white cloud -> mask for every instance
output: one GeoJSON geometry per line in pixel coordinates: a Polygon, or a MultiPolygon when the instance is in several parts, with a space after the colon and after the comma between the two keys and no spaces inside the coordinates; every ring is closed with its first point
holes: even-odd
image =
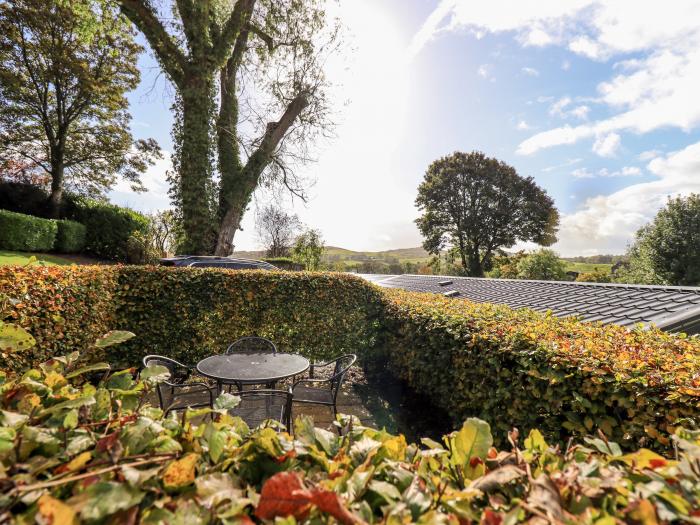
{"type": "Polygon", "coordinates": [[[593,152],[602,157],[614,157],[621,144],[621,138],[619,134],[615,133],[610,133],[608,134],[597,138],[594,143],[592,149],[593,152]]]}
{"type": "Polygon", "coordinates": [[[571,175],[575,178],[580,179],[589,178],[593,178],[596,176],[590,172],[585,168],[579,168],[572,171],[571,175]]]}
{"type": "Polygon", "coordinates": [[[582,162],[583,158],[572,158],[574,159],[569,159],[565,162],[557,165],[547,167],[543,169],[542,168],[542,172],[550,172],[574,165],[582,162]]]}
{"type": "Polygon", "coordinates": [[[530,67],[523,67],[521,70],[525,75],[533,77],[538,77],[540,73],[537,69],[530,67]]]}
{"type": "Polygon", "coordinates": [[[586,105],[580,105],[570,110],[569,114],[577,118],[582,120],[586,120],[590,111],[590,107],[586,105]]]}
{"type": "Polygon", "coordinates": [[[609,195],[600,195],[587,199],[578,211],[563,216],[558,236],[560,240],[555,248],[564,255],[592,253],[621,253],[632,239],[635,231],[653,218],[657,211],[664,206],[668,198],[700,191],[700,179],[697,175],[700,171],[700,141],[688,146],[682,150],[652,160],[647,167],[650,172],[657,177],[654,181],[634,184],[609,195]]]}
{"type": "Polygon", "coordinates": [[[477,75],[483,78],[492,82],[495,81],[495,77],[493,75],[493,66],[490,64],[483,64],[478,67],[477,71],[477,75]]]}
{"type": "Polygon", "coordinates": [[[565,117],[566,113],[564,112],[566,107],[571,104],[572,100],[569,96],[563,97],[559,99],[550,106],[549,110],[549,114],[554,116],[565,117]]]}
{"type": "Polygon", "coordinates": [[[516,126],[517,129],[520,130],[527,130],[531,129],[531,126],[524,120],[520,120],[516,126]]]}
{"type": "Polygon", "coordinates": [[[662,152],[662,151],[655,149],[651,149],[653,150],[648,150],[644,151],[638,155],[638,159],[642,161],[646,161],[651,160],[659,156],[662,152]]]}
{"type": "Polygon", "coordinates": [[[673,127],[688,131],[700,125],[700,105],[696,103],[696,93],[700,78],[700,0],[675,0],[670,4],[661,2],[629,0],[536,0],[515,2],[504,0],[477,3],[469,0],[443,0],[414,37],[414,44],[421,47],[440,33],[459,30],[481,33],[512,32],[523,45],[557,45],[593,60],[608,60],[619,55],[624,59],[611,68],[611,79],[598,85],[598,102],[608,105],[612,111],[611,117],[572,128],[568,125],[540,132],[522,142],[517,153],[532,154],[542,149],[621,132],[646,133],[660,128],[673,127]],[[633,60],[628,57],[632,54],[638,54],[633,60]]]}

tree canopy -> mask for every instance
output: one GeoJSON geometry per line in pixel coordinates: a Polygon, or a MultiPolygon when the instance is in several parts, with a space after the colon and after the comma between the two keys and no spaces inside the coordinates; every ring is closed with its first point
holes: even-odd
{"type": "Polygon", "coordinates": [[[160,151],[154,140],[134,140],[129,130],[130,116],[125,94],[137,86],[140,75],[135,63],[141,48],[136,43],[128,22],[109,1],[101,0],[79,0],[47,2],[43,0],[17,0],[0,4],[0,158],[3,170],[11,174],[18,169],[48,174],[51,179],[50,212],[57,216],[65,186],[82,193],[97,194],[110,188],[120,175],[132,184],[134,190],[144,190],[138,177],[160,151]]]}
{"type": "Polygon", "coordinates": [[[257,214],[256,219],[256,227],[258,238],[263,244],[266,250],[266,257],[286,257],[290,255],[290,250],[293,244],[295,235],[302,225],[297,214],[288,213],[283,209],[273,204],[268,204],[261,209],[257,214]]]}
{"type": "Polygon", "coordinates": [[[695,286],[700,284],[700,195],[692,194],[686,197],[677,197],[669,200],[652,221],[638,230],[634,242],[628,251],[629,267],[621,272],[617,280],[647,284],[661,284],[695,286]]]}
{"type": "Polygon", "coordinates": [[[423,214],[415,221],[424,238],[423,247],[430,253],[436,255],[448,247],[457,249],[464,272],[472,276],[482,276],[490,267],[493,256],[499,249],[512,247],[519,241],[530,241],[546,246],[555,242],[559,216],[552,199],[535,183],[533,177],[521,177],[513,167],[477,151],[469,153],[458,152],[433,162],[429,167],[419,188],[416,205],[423,214]]]}
{"type": "Polygon", "coordinates": [[[187,241],[183,248],[192,253],[231,254],[234,238],[254,191],[260,184],[281,185],[303,197],[303,182],[295,176],[294,167],[310,159],[306,148],[329,124],[323,64],[337,42],[337,30],[327,27],[327,18],[323,8],[325,0],[237,0],[177,0],[172,10],[160,11],[150,0],[119,0],[123,11],[142,32],[177,92],[175,137],[176,149],[172,196],[180,212],[187,241]]]}
{"type": "Polygon", "coordinates": [[[304,265],[306,269],[312,271],[320,269],[321,261],[323,253],[325,247],[321,232],[314,229],[308,229],[297,237],[293,249],[293,257],[294,261],[304,265]]]}
{"type": "Polygon", "coordinates": [[[518,273],[517,276],[520,279],[547,280],[566,280],[566,263],[560,259],[558,254],[550,249],[542,248],[524,257],[518,261],[517,266],[518,273]]]}

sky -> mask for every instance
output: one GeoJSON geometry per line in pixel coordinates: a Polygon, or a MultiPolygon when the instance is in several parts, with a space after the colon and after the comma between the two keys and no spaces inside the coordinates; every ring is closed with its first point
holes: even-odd
{"type": "MultiPolygon", "coordinates": [[[[530,176],[553,197],[562,217],[555,249],[563,256],[623,253],[638,228],[649,221],[670,197],[700,191],[700,0],[648,1],[604,0],[342,0],[330,10],[343,21],[350,47],[327,62],[337,125],[334,138],[317,145],[315,162],[303,168],[300,174],[315,181],[307,203],[286,198],[284,203],[309,226],[321,230],[327,244],[357,250],[381,250],[418,246],[422,241],[413,221],[420,215],[414,204],[417,188],[431,162],[453,152],[478,150],[514,166],[520,175],[530,176]]],[[[122,183],[109,196],[114,202],[147,212],[169,207],[165,174],[169,168],[172,90],[148,52],[141,57],[142,84],[130,96],[133,134],[157,139],[167,154],[143,178],[150,192],[135,195],[122,183]]],[[[254,226],[254,211],[271,197],[258,193],[234,241],[237,251],[260,248],[254,226]]]]}

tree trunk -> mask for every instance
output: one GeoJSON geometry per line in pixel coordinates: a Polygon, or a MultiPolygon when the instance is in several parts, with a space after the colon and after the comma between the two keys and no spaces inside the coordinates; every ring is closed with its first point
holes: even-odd
{"type": "Polygon", "coordinates": [[[215,220],[213,216],[211,191],[210,124],[212,105],[211,95],[213,86],[211,74],[203,73],[191,79],[188,86],[182,93],[183,110],[179,174],[179,186],[182,210],[183,227],[187,238],[187,244],[183,249],[190,254],[198,255],[211,253],[215,234],[215,220]]]}
{"type": "Polygon", "coordinates": [[[51,191],[48,202],[48,213],[50,218],[57,219],[60,217],[60,213],[62,200],[63,187],[64,169],[62,163],[52,168],[51,173],[52,180],[51,185],[51,191]]]}

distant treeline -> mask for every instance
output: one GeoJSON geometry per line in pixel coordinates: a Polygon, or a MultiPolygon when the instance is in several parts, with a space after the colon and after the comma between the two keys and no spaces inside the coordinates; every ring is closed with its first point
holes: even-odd
{"type": "Polygon", "coordinates": [[[584,256],[566,257],[561,258],[566,261],[573,262],[596,264],[614,264],[618,262],[626,260],[626,256],[624,255],[601,254],[601,255],[584,256]]]}

